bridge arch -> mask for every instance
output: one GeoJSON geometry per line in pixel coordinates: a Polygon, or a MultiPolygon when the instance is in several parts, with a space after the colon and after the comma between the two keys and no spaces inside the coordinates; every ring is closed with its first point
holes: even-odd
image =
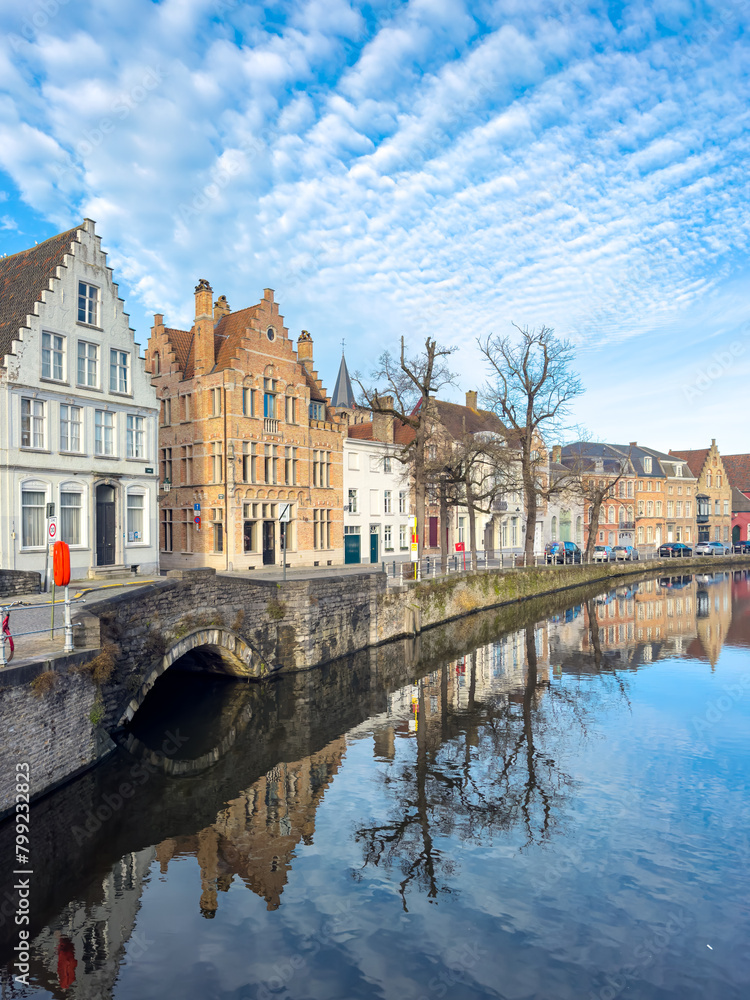
{"type": "Polygon", "coordinates": [[[267,673],[267,668],[258,655],[246,641],[236,633],[228,629],[208,627],[196,629],[177,640],[165,653],[159,663],[154,667],[133,696],[119,719],[118,726],[124,725],[131,720],[160,676],[179,659],[194,650],[204,650],[215,654],[214,661],[220,663],[223,671],[233,676],[258,679],[267,673]]]}

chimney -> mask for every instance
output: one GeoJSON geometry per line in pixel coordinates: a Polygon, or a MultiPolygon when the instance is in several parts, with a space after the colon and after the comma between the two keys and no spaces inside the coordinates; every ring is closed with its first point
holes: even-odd
{"type": "Polygon", "coordinates": [[[552,449],[552,461],[557,464],[561,464],[562,453],[562,449],[560,445],[554,445],[552,449]]]}
{"type": "Polygon", "coordinates": [[[637,446],[637,442],[630,442],[629,445],[630,448],[636,448],[637,446]]]}
{"type": "Polygon", "coordinates": [[[313,342],[311,336],[308,331],[302,330],[297,342],[297,352],[298,360],[306,366],[311,373],[313,368],[313,342]]]}
{"type": "Polygon", "coordinates": [[[263,298],[266,301],[270,302],[274,302],[274,290],[270,288],[265,288],[263,298]]]}
{"type": "MultiPolygon", "coordinates": [[[[381,413],[373,410],[373,439],[379,441],[389,443],[393,443],[394,437],[394,418],[392,414],[381,413]]],[[[393,408],[394,401],[392,396],[382,396],[378,398],[380,403],[383,407],[393,408]]]]}
{"type": "Polygon", "coordinates": [[[477,391],[466,391],[466,406],[474,410],[477,410],[477,391]]]}
{"type": "Polygon", "coordinates": [[[229,314],[231,310],[225,295],[221,295],[214,304],[214,310],[213,315],[215,324],[219,322],[221,318],[229,314]]]}
{"type": "Polygon", "coordinates": [[[200,279],[195,289],[194,357],[194,368],[196,374],[208,373],[213,369],[215,361],[214,350],[214,326],[212,305],[213,293],[211,286],[206,279],[200,279]]]}

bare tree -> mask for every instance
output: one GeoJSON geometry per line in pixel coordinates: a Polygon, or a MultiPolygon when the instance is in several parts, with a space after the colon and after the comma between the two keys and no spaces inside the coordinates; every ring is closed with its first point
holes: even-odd
{"type": "Polygon", "coordinates": [[[419,553],[421,559],[424,542],[424,524],[427,481],[426,470],[427,443],[434,417],[434,403],[437,393],[442,387],[455,383],[455,375],[444,361],[457,349],[439,346],[434,339],[427,337],[423,351],[411,357],[406,356],[403,336],[398,359],[387,350],[380,357],[366,385],[358,371],[352,376],[359,389],[359,404],[374,413],[392,416],[414,431],[414,438],[404,446],[404,460],[410,465],[414,483],[419,553]]]}
{"type": "Polygon", "coordinates": [[[551,484],[542,478],[540,470],[545,459],[542,432],[547,428],[551,428],[568,413],[572,401],[584,391],[580,379],[571,369],[574,353],[573,347],[568,341],[556,339],[553,329],[543,326],[536,330],[512,324],[520,334],[520,340],[508,336],[490,335],[478,342],[489,368],[490,378],[483,392],[484,401],[502,420],[508,431],[509,443],[517,446],[521,483],[523,489],[526,521],[525,550],[527,561],[533,558],[535,528],[539,501],[551,484]]]}
{"type": "Polygon", "coordinates": [[[630,460],[630,453],[619,453],[609,446],[604,446],[610,454],[599,456],[591,455],[588,441],[580,441],[567,446],[561,462],[570,470],[568,475],[563,474],[559,481],[566,488],[576,492],[589,512],[588,523],[589,527],[585,553],[586,562],[591,562],[597,538],[602,506],[607,501],[615,498],[617,485],[631,467],[630,460]]]}

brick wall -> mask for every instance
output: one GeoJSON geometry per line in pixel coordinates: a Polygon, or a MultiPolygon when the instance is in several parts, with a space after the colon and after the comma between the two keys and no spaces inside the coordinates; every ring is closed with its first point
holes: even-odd
{"type": "Polygon", "coordinates": [[[0,599],[26,594],[35,594],[40,592],[41,586],[41,575],[37,572],[14,570],[0,570],[0,599]]]}

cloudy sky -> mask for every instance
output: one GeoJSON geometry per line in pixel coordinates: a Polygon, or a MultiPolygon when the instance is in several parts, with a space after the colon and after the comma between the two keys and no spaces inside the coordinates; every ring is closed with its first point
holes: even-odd
{"type": "Polygon", "coordinates": [[[750,313],[748,180],[750,0],[653,0],[624,3],[577,0],[371,0],[287,0],[267,6],[235,0],[29,0],[0,0],[0,253],[14,253],[88,216],[95,220],[141,343],[145,345],[153,312],[164,312],[169,325],[190,324],[194,284],[203,276],[238,309],[258,301],[264,287],[274,287],[292,337],[309,328],[323,381],[332,388],[344,337],[350,369],[365,369],[403,334],[415,349],[428,333],[460,348],[455,360],[459,394],[482,383],[476,336],[513,331],[510,323],[551,326],[578,345],[577,364],[587,390],[571,418],[602,439],[678,448],[704,446],[714,436],[723,452],[749,451],[743,410],[750,376],[750,313]]]}

